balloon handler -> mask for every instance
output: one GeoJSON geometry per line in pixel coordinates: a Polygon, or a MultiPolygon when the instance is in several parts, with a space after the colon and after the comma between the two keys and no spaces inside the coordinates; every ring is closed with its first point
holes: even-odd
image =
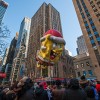
{"type": "Polygon", "coordinates": [[[37,51],[37,57],[36,55],[37,63],[37,67],[47,68],[46,67],[46,66],[50,66],[56,64],[59,59],[64,49],[65,44],[65,40],[63,38],[62,34],[59,32],[53,29],[49,30],[43,35],[43,36],[40,40],[41,43],[40,50],[37,51]]]}

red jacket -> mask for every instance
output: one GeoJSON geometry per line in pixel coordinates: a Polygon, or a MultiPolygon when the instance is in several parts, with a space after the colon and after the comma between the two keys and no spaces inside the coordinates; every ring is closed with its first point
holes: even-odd
{"type": "Polygon", "coordinates": [[[97,90],[100,94],[100,84],[97,84],[96,87],[97,90]]]}

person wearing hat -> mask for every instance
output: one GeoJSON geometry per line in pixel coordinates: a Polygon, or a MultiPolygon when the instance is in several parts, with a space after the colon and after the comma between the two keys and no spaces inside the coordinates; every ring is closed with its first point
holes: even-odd
{"type": "Polygon", "coordinates": [[[46,88],[47,90],[47,83],[45,82],[40,82],[39,85],[38,89],[37,87],[35,91],[36,99],[37,100],[49,100],[48,94],[46,88]]]}
{"type": "Polygon", "coordinates": [[[34,89],[32,88],[33,84],[32,80],[28,77],[23,77],[19,82],[17,85],[17,86],[19,89],[19,91],[17,91],[17,96],[16,100],[35,100],[34,93],[34,89]]]}

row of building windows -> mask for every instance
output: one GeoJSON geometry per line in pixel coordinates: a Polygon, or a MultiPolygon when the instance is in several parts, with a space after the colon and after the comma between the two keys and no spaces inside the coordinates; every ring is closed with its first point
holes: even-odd
{"type": "MultiPolygon", "coordinates": [[[[87,8],[83,0],[81,0],[81,2],[85,11],[88,18],[93,31],[94,32],[98,33],[93,21],[92,18],[91,18],[87,8]]],[[[93,37],[91,37],[92,35],[88,24],[86,20],[84,23],[85,23],[85,26],[87,30],[88,34],[90,38],[91,43],[93,47],[97,45],[95,43],[93,37]]],[[[95,36],[97,39],[98,44],[100,44],[98,41],[99,41],[98,38],[99,38],[99,34],[95,36]]],[[[83,19],[84,17],[85,19],[85,15],[83,18],[84,13],[81,14],[83,19]]],[[[78,1],[78,3],[79,3],[79,2],[78,1]]]]}
{"type": "MultiPolygon", "coordinates": [[[[93,74],[92,70],[88,70],[88,73],[87,71],[83,71],[83,75],[86,76],[86,75],[93,76],[93,74]]],[[[81,72],[77,72],[78,77],[82,76],[81,75],[81,72]]]]}
{"type": "MultiPolygon", "coordinates": [[[[91,67],[89,62],[86,62],[86,65],[91,67]]],[[[81,67],[84,67],[84,63],[81,63],[81,67]]],[[[77,63],[76,68],[79,68],[79,65],[77,63]]]]}
{"type": "MultiPolygon", "coordinates": [[[[94,12],[99,19],[100,15],[100,14],[93,2],[94,1],[91,1],[89,0],[91,6],[94,12]]],[[[97,4],[100,9],[99,2],[100,4],[100,2],[99,0],[97,3],[97,4]]],[[[99,20],[100,22],[100,19],[99,20]]]]}

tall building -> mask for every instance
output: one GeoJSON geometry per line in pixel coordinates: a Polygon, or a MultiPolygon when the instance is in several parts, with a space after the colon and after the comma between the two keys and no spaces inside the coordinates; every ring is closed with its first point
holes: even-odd
{"type": "Polygon", "coordinates": [[[16,33],[16,35],[13,39],[10,44],[9,51],[7,57],[6,64],[9,64],[7,63],[12,64],[13,63],[14,53],[15,53],[16,45],[18,37],[17,34],[19,33],[16,33]]]}
{"type": "Polygon", "coordinates": [[[9,48],[6,48],[5,53],[3,59],[3,65],[6,65],[7,57],[9,52],[9,48]]]}
{"type": "Polygon", "coordinates": [[[21,23],[19,33],[16,47],[16,51],[15,56],[16,56],[22,44],[25,46],[26,46],[26,51],[28,47],[29,34],[30,30],[31,19],[27,17],[25,17],[21,23]]]}
{"type": "Polygon", "coordinates": [[[7,57],[9,52],[9,48],[6,48],[3,59],[2,65],[1,72],[5,72],[6,65],[7,57]]]}
{"type": "Polygon", "coordinates": [[[100,73],[99,75],[100,69],[100,0],[73,0],[73,3],[78,17],[79,21],[84,37],[90,56],[91,59],[93,64],[95,75],[96,73],[97,79],[99,79],[100,81],[100,73]]]}
{"type": "Polygon", "coordinates": [[[25,68],[25,62],[27,57],[28,45],[29,37],[30,29],[31,19],[27,17],[25,17],[21,23],[19,33],[17,42],[16,47],[16,49],[14,57],[13,64],[12,74],[11,77],[12,75],[11,79],[13,80],[17,79],[21,76],[22,78],[23,73],[22,72],[24,71],[20,71],[23,69],[24,70],[23,68],[25,68]]]}
{"type": "Polygon", "coordinates": [[[8,63],[9,64],[6,64],[5,72],[3,73],[6,73],[6,78],[3,79],[2,83],[8,83],[6,84],[10,83],[10,79],[12,67],[12,64],[8,63]]]}
{"type": "Polygon", "coordinates": [[[46,73],[46,75],[43,75],[43,76],[47,76],[47,74],[49,72],[44,72],[47,70],[45,69],[46,70],[41,70],[41,71],[37,72],[36,61],[36,54],[38,49],[39,51],[40,47],[40,39],[47,30],[52,29],[58,30],[62,35],[62,30],[61,26],[60,15],[58,11],[50,4],[43,3],[41,6],[32,18],[31,21],[31,26],[30,30],[29,43],[28,53],[27,64],[27,69],[28,73],[31,77],[32,74],[34,78],[34,76],[37,77],[42,76],[41,74],[40,76],[40,72],[43,71],[41,72],[46,73]]]}
{"type": "Polygon", "coordinates": [[[8,4],[6,2],[1,0],[0,3],[0,24],[1,26],[2,20],[3,18],[6,10],[8,6],[8,4]]]}
{"type": "Polygon", "coordinates": [[[12,65],[15,51],[16,47],[16,45],[18,37],[18,33],[16,33],[16,35],[11,42],[8,53],[7,58],[5,64],[5,69],[6,77],[7,78],[3,79],[3,83],[5,83],[9,82],[12,69],[12,65]]]}
{"type": "Polygon", "coordinates": [[[88,53],[88,50],[84,39],[83,35],[79,37],[78,36],[77,40],[78,52],[79,54],[88,53]]]}

